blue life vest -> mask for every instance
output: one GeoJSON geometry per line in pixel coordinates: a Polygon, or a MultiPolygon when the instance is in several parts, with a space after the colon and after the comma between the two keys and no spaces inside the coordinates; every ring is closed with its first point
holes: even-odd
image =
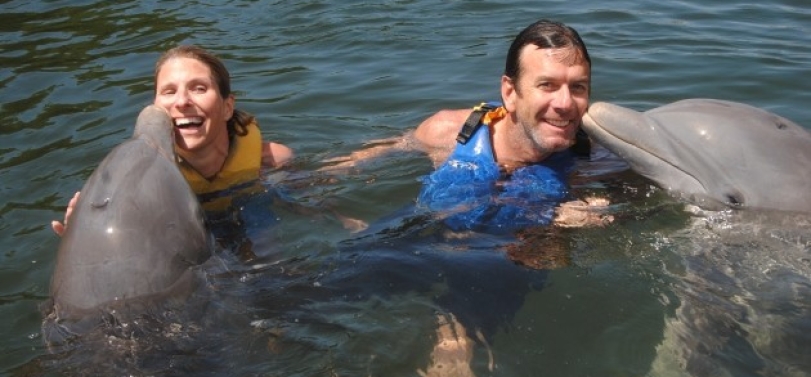
{"type": "Polygon", "coordinates": [[[533,225],[549,225],[555,214],[555,208],[568,194],[566,178],[573,169],[575,161],[572,153],[567,151],[555,153],[540,163],[519,168],[509,175],[502,174],[495,160],[490,140],[489,125],[481,124],[466,143],[459,142],[449,158],[434,172],[422,178],[423,186],[418,197],[418,206],[440,214],[449,227],[455,230],[472,230],[492,232],[508,231],[533,225]]]}

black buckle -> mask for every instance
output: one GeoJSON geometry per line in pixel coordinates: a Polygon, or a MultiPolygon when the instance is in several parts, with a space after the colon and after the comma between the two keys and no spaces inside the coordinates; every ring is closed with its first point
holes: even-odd
{"type": "Polygon", "coordinates": [[[470,115],[465,122],[456,139],[460,144],[466,144],[479,127],[481,124],[481,120],[486,113],[497,108],[497,106],[494,106],[488,103],[481,103],[480,105],[475,107],[470,115]]]}

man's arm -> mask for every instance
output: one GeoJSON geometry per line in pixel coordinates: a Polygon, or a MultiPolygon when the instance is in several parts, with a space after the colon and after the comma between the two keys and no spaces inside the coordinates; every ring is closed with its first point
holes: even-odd
{"type": "Polygon", "coordinates": [[[454,148],[456,136],[470,113],[471,109],[461,109],[459,110],[442,110],[425,119],[414,131],[410,131],[401,136],[385,139],[374,140],[366,143],[363,149],[353,152],[349,155],[332,158],[325,161],[331,165],[319,170],[331,171],[350,168],[362,163],[389,153],[399,151],[418,151],[427,153],[436,166],[444,161],[454,148]]]}
{"type": "Polygon", "coordinates": [[[428,118],[420,124],[414,132],[414,137],[431,159],[435,166],[442,164],[452,152],[456,145],[456,138],[472,111],[471,109],[457,109],[453,110],[441,110],[428,118]]]}
{"type": "Polygon", "coordinates": [[[391,138],[374,140],[364,143],[364,147],[347,155],[330,158],[322,161],[329,164],[317,170],[335,173],[351,168],[387,154],[398,151],[407,151],[417,149],[414,145],[413,132],[408,132],[405,135],[391,138]]]}
{"type": "Polygon", "coordinates": [[[428,149],[437,149],[452,150],[455,145],[457,135],[471,112],[471,109],[460,109],[456,110],[442,110],[436,113],[425,120],[418,126],[414,132],[414,137],[428,149]]]}

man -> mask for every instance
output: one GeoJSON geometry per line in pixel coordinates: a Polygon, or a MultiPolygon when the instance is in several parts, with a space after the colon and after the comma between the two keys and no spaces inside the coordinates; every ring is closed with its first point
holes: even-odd
{"type": "MultiPolygon", "coordinates": [[[[504,74],[501,79],[501,93],[504,109],[486,126],[490,129],[493,154],[499,166],[509,172],[518,167],[543,161],[553,153],[565,150],[573,145],[583,115],[589,104],[591,77],[591,62],[585,45],[575,30],[558,22],[542,20],[529,25],[515,38],[508,52],[504,74]]],[[[414,137],[430,155],[435,164],[446,159],[457,145],[456,138],[472,109],[442,110],[422,122],[414,132],[414,137]]]]}
{"type": "Polygon", "coordinates": [[[516,36],[508,51],[504,73],[501,79],[501,103],[470,109],[442,110],[429,117],[405,137],[378,144],[374,147],[353,153],[348,160],[335,159],[339,164],[331,168],[345,167],[392,149],[416,149],[426,152],[438,169],[426,178],[417,203],[435,212],[448,214],[451,227],[468,229],[517,227],[554,222],[563,226],[601,224],[611,219],[596,212],[580,210],[592,206],[605,206],[605,202],[595,198],[558,205],[565,197],[566,186],[565,179],[574,163],[560,154],[572,148],[581,152],[588,149],[588,138],[578,132],[582,117],[588,108],[591,82],[591,61],[586,47],[576,30],[559,22],[540,20],[528,26],[516,36]],[[517,197],[529,200],[515,201],[517,197]]]}
{"type": "Polygon", "coordinates": [[[567,196],[566,178],[575,164],[568,150],[588,151],[588,139],[578,132],[582,117],[588,108],[591,82],[591,61],[585,44],[574,29],[558,22],[540,20],[528,26],[516,36],[508,51],[504,73],[501,79],[501,103],[484,104],[473,109],[442,110],[423,121],[413,133],[412,137],[418,147],[428,154],[438,169],[426,178],[418,202],[429,209],[447,214],[446,223],[455,229],[511,229],[554,222],[562,226],[601,224],[611,219],[598,213],[579,210],[591,206],[605,206],[604,200],[589,198],[588,202],[574,201],[558,206],[567,196]]]}
{"type": "MultiPolygon", "coordinates": [[[[418,204],[438,213],[452,229],[502,230],[536,224],[555,224],[565,226],[603,224],[612,218],[587,209],[607,204],[597,198],[560,204],[568,194],[566,179],[575,164],[570,150],[581,152],[588,139],[577,137],[582,117],[588,108],[591,82],[591,61],[585,45],[575,30],[558,22],[542,20],[530,25],[518,34],[509,48],[504,74],[501,79],[501,103],[484,104],[473,109],[445,109],[432,115],[403,137],[376,143],[374,147],[353,153],[348,159],[336,159],[337,167],[346,167],[393,149],[417,149],[427,153],[437,169],[425,178],[418,204]]],[[[439,315],[436,344],[427,370],[418,372],[424,376],[473,376],[470,366],[473,345],[472,334],[486,346],[493,331],[492,324],[480,324],[487,319],[471,318],[465,310],[456,311],[458,304],[443,302],[453,314],[439,315]]],[[[455,300],[452,294],[439,299],[455,300]]],[[[458,297],[463,302],[471,297],[458,297]]]]}
{"type": "MultiPolygon", "coordinates": [[[[454,229],[508,229],[512,227],[551,223],[566,226],[602,224],[612,218],[577,209],[608,204],[602,200],[590,198],[588,203],[576,201],[557,206],[568,194],[566,179],[574,164],[569,148],[582,153],[582,144],[588,142],[587,138],[577,138],[581,120],[588,108],[591,85],[591,61],[585,44],[574,29],[558,22],[540,20],[528,26],[517,35],[509,48],[500,89],[502,103],[487,103],[472,109],[441,110],[425,120],[417,127],[412,136],[418,147],[427,153],[438,168],[425,179],[418,202],[432,210],[446,212],[445,222],[454,229]],[[578,140],[581,145],[573,149],[578,140]]],[[[449,320],[440,317],[437,342],[426,375],[443,375],[439,370],[453,367],[459,375],[473,375],[469,368],[472,343],[465,335],[465,327],[470,326],[479,331],[476,321],[463,325],[451,315],[449,320]]],[[[485,345],[487,336],[478,335],[485,345]]]]}

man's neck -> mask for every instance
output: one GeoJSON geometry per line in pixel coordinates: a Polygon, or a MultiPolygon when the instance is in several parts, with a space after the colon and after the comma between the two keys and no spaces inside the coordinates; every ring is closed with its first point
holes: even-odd
{"type": "Polygon", "coordinates": [[[497,164],[504,169],[508,171],[524,166],[537,163],[547,158],[551,153],[539,151],[534,144],[523,132],[518,125],[512,121],[512,117],[508,115],[491,126],[491,139],[493,151],[497,164]]]}

